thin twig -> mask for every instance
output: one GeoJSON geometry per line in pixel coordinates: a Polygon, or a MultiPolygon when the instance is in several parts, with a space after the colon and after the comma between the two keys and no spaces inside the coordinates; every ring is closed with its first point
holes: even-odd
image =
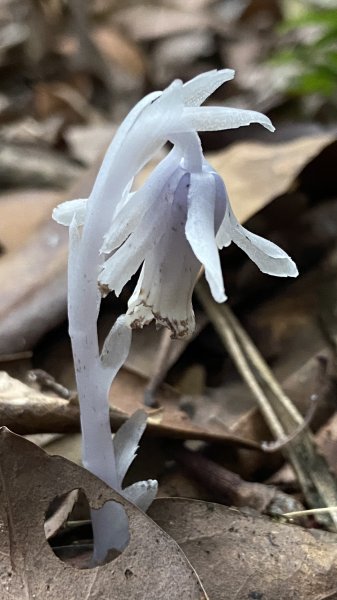
{"type": "Polygon", "coordinates": [[[0,354],[0,363],[13,362],[27,359],[32,358],[34,352],[30,351],[21,351],[23,352],[18,352],[6,354],[0,354]]]}
{"type": "Polygon", "coordinates": [[[231,310],[228,305],[223,305],[223,312],[231,325],[235,334],[245,350],[245,353],[254,367],[255,367],[261,378],[268,387],[284,410],[284,414],[286,414],[292,418],[294,424],[301,426],[303,425],[303,417],[291,401],[286,395],[275,378],[271,370],[260,353],[239,322],[231,310]]]}
{"type": "Polygon", "coordinates": [[[52,391],[60,397],[67,400],[71,400],[76,394],[61,384],[56,381],[54,377],[45,371],[41,369],[33,369],[28,371],[27,375],[27,379],[30,384],[32,383],[37,384],[42,388],[52,391]]]}
{"type": "Polygon", "coordinates": [[[337,506],[331,506],[327,507],[310,509],[299,511],[295,511],[284,513],[283,512],[282,517],[291,518],[296,517],[300,517],[309,515],[313,514],[314,515],[319,514],[330,513],[336,511],[337,511],[337,506]]]}

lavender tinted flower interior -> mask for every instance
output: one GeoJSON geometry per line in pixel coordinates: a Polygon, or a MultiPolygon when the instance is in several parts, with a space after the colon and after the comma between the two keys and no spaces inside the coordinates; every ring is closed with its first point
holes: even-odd
{"type": "MultiPolygon", "coordinates": [[[[205,160],[197,132],[226,129],[257,123],[273,131],[273,126],[267,117],[258,112],[229,108],[200,106],[220,85],[234,77],[234,71],[227,69],[203,74],[183,85],[181,81],[175,81],[162,92],[154,92],[139,102],[122,123],[107,152],[89,198],[65,202],[54,210],[53,216],[59,223],[69,226],[70,238],[68,277],[68,315],[80,405],[83,442],[83,460],[85,467],[145,510],[154,498],[157,485],[156,481],[139,482],[123,491],[122,482],[135,453],[146,422],[145,414],[139,411],[118,431],[112,443],[107,399],[111,383],[127,356],[131,341],[131,329],[143,326],[153,320],[171,330],[173,337],[180,338],[190,334],[194,327],[192,295],[199,270],[203,265],[212,295],[217,302],[224,302],[226,297],[218,250],[233,242],[245,251],[264,273],[279,276],[297,276],[296,266],[287,254],[276,245],[248,231],[239,224],[232,211],[222,179],[205,160]],[[127,313],[118,318],[100,353],[97,336],[97,321],[101,296],[111,291],[119,295],[125,285],[141,266],[139,279],[128,305],[127,313]],[[168,140],[174,145],[172,151],[153,171],[144,185],[136,191],[132,190],[134,177],[168,140]]],[[[95,541],[95,560],[100,561],[111,547],[122,549],[128,541],[127,519],[119,505],[109,503],[92,515],[95,541]]]]}

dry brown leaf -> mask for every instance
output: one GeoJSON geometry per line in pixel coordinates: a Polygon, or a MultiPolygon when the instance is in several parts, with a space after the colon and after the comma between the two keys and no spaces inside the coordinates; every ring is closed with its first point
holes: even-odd
{"type": "Polygon", "coordinates": [[[285,143],[273,144],[266,144],[254,142],[238,143],[219,153],[208,155],[208,160],[224,179],[235,214],[240,221],[244,222],[269,203],[273,199],[292,189],[301,170],[326,147],[335,140],[335,136],[331,134],[323,134],[312,137],[306,137],[285,143]]]}
{"type": "Polygon", "coordinates": [[[196,570],[211,600],[332,600],[337,598],[337,544],[317,542],[308,531],[297,526],[278,523],[263,517],[245,514],[237,510],[206,502],[178,499],[157,499],[149,511],[150,516],[168,533],[177,541],[196,570]]]}
{"type": "Polygon", "coordinates": [[[1,589],[0,594],[2,599],[24,598],[28,600],[38,600],[66,598],[109,598],[118,600],[131,599],[179,599],[207,600],[196,574],[177,544],[143,513],[87,471],[60,457],[50,457],[37,446],[2,428],[0,435],[0,468],[1,472],[0,511],[1,589]],[[45,538],[44,527],[45,514],[52,500],[74,489],[81,489],[85,494],[92,508],[98,508],[108,500],[114,500],[123,506],[129,519],[130,541],[126,549],[114,561],[102,566],[81,571],[63,563],[54,555],[45,538]]]}
{"type": "Polygon", "coordinates": [[[98,114],[94,107],[89,103],[88,99],[84,93],[73,84],[77,81],[73,81],[69,82],[65,81],[47,82],[39,82],[35,87],[35,96],[34,98],[35,110],[40,119],[45,119],[55,114],[62,115],[65,123],[81,123],[89,121],[98,117],[98,114]]]}
{"type": "Polygon", "coordinates": [[[38,120],[30,116],[23,116],[18,120],[6,124],[1,127],[1,140],[5,143],[14,143],[23,145],[32,144],[44,147],[55,147],[59,140],[64,125],[64,121],[61,115],[57,114],[43,120],[38,120]]]}
{"type": "Polygon", "coordinates": [[[117,65],[131,75],[136,76],[145,76],[147,68],[145,58],[140,48],[133,42],[129,40],[116,29],[108,26],[99,26],[92,33],[92,37],[97,46],[105,57],[113,65],[117,65]]]}
{"type": "MultiPolygon", "coordinates": [[[[112,428],[116,430],[122,422],[139,408],[146,409],[148,416],[148,431],[154,434],[177,438],[215,440],[255,448],[260,447],[254,441],[250,442],[234,435],[222,427],[219,423],[209,420],[204,424],[199,425],[192,422],[187,413],[179,409],[179,394],[169,388],[159,390],[158,397],[161,407],[155,410],[144,408],[143,401],[146,380],[122,368],[118,375],[111,390],[111,412],[110,416],[112,428]]],[[[5,425],[17,433],[24,434],[47,432],[67,433],[80,430],[79,403],[40,393],[21,382],[0,371],[0,424],[5,425]]]]}
{"type": "MultiPolygon", "coordinates": [[[[22,406],[27,402],[35,402],[36,404],[43,403],[48,404],[48,396],[25,384],[17,379],[10,376],[5,371],[0,371],[0,401],[7,402],[10,404],[17,404],[22,406]]],[[[54,397],[49,397],[52,402],[54,397]]]]}
{"type": "MultiPolygon", "coordinates": [[[[148,416],[148,429],[160,435],[171,437],[191,439],[217,440],[221,442],[227,442],[253,448],[260,448],[257,443],[241,437],[223,427],[217,420],[211,418],[212,407],[208,405],[208,418],[203,422],[198,423],[190,419],[189,414],[178,407],[182,399],[180,394],[168,386],[163,386],[156,395],[159,405],[159,409],[146,409],[148,416]]],[[[135,373],[130,372],[122,368],[112,385],[110,396],[110,403],[112,407],[122,414],[129,416],[140,408],[144,408],[144,392],[146,384],[146,380],[135,373]]],[[[204,397],[200,397],[200,402],[207,405],[208,401],[204,397]]]]}
{"type": "MultiPolygon", "coordinates": [[[[0,354],[5,354],[31,348],[44,333],[61,322],[65,318],[66,310],[66,274],[68,239],[68,230],[52,221],[50,216],[41,225],[32,236],[24,240],[21,246],[14,251],[2,256],[0,260],[0,279],[2,283],[2,293],[0,299],[0,354]]],[[[90,168],[64,199],[83,197],[87,195],[97,171],[97,166],[90,168]]]]}
{"type": "Polygon", "coordinates": [[[4,246],[6,251],[12,251],[22,246],[24,240],[28,238],[43,222],[50,218],[51,211],[60,200],[61,195],[54,191],[28,190],[11,192],[0,196],[0,241],[4,246]],[[21,218],[24,213],[25,217],[21,218]]]}
{"type": "Polygon", "coordinates": [[[0,180],[2,188],[9,188],[18,187],[29,188],[44,187],[48,189],[52,187],[56,189],[66,189],[74,180],[81,175],[82,168],[76,163],[71,161],[62,154],[50,148],[40,146],[33,144],[24,145],[12,143],[1,143],[1,150],[0,173],[0,180]]]}

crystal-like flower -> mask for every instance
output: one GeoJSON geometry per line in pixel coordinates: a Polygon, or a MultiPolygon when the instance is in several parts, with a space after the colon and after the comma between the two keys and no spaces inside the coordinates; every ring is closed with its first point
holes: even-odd
{"type": "MultiPolygon", "coordinates": [[[[201,103],[223,83],[235,76],[232,70],[206,72],[183,85],[180,81],[175,82],[161,94],[156,93],[143,100],[128,116],[117,136],[116,147],[122,150],[129,136],[128,147],[132,148],[132,140],[138,145],[139,157],[130,156],[130,172],[122,195],[111,205],[111,225],[107,226],[101,250],[102,260],[98,281],[103,294],[112,289],[118,296],[129,279],[142,267],[136,288],[128,303],[127,320],[131,327],[141,327],[153,320],[171,329],[173,337],[181,338],[191,333],[194,327],[194,316],[191,299],[198,273],[202,264],[214,299],[222,303],[226,298],[218,250],[233,242],[245,251],[263,272],[271,275],[296,277],[298,273],[296,266],[287,254],[276,245],[248,231],[238,223],[232,211],[222,179],[205,160],[197,131],[227,129],[257,122],[273,132],[273,126],[266,116],[256,112],[222,107],[200,107],[201,103]],[[168,140],[174,144],[169,154],[154,170],[146,182],[138,191],[130,193],[133,177],[157,149],[168,140]],[[140,149],[142,134],[144,148],[140,149]]],[[[67,226],[75,215],[78,224],[83,224],[86,213],[86,200],[77,200],[62,205],[55,210],[54,218],[67,226]]],[[[106,177],[106,160],[101,170],[106,177]]],[[[103,193],[108,195],[107,182],[103,193]]]]}

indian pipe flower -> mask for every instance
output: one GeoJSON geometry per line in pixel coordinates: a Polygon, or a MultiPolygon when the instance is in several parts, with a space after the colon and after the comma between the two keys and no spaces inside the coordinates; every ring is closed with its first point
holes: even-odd
{"type": "MultiPolygon", "coordinates": [[[[130,351],[131,327],[141,327],[152,320],[170,328],[174,337],[182,337],[193,332],[194,318],[191,297],[199,269],[202,264],[215,301],[222,302],[226,299],[218,251],[233,241],[244,250],[263,272],[279,276],[297,276],[297,269],[292,260],[276,245],[247,231],[235,219],[221,178],[204,159],[197,131],[218,130],[259,123],[271,131],[273,127],[268,117],[256,112],[229,108],[199,106],[220,86],[235,75],[231,69],[202,74],[183,85],[181,81],[175,81],[164,91],[151,93],[138,103],[125,119],[111,143],[88,199],[75,200],[61,204],[53,212],[54,219],[69,228],[68,293],[68,315],[81,417],[83,465],[90,471],[144,510],[150,505],[156,492],[157,482],[152,480],[139,482],[123,489],[123,479],[135,455],[146,421],[145,414],[137,413],[118,431],[112,444],[108,398],[111,384],[130,351]],[[116,320],[101,349],[98,339],[97,322],[102,295],[112,290],[118,295],[139,266],[141,271],[136,289],[129,301],[127,313],[116,320]],[[136,192],[132,191],[134,177],[150,159],[169,140],[173,145],[171,152],[154,170],[144,185],[136,192]]],[[[120,504],[108,501],[101,509],[91,511],[94,540],[94,563],[101,562],[110,548],[124,549],[129,536],[126,513],[120,504]]]]}
{"type": "MultiPolygon", "coordinates": [[[[205,160],[197,131],[209,131],[227,129],[257,123],[274,132],[274,127],[266,116],[258,112],[229,108],[200,106],[220,85],[234,76],[234,71],[228,69],[220,71],[213,71],[200,75],[184,85],[177,80],[162,93],[155,93],[145,98],[128,135],[132,135],[132,127],[136,127],[144,133],[138,143],[144,147],[140,154],[151,156],[154,150],[169,140],[174,146],[166,158],[156,167],[146,182],[137,192],[129,193],[135,173],[130,169],[129,183],[120,199],[111,198],[112,218],[100,250],[103,258],[98,278],[102,294],[113,291],[118,295],[131,277],[142,266],[136,288],[128,304],[126,322],[133,328],[142,327],[154,319],[157,324],[169,327],[174,338],[183,338],[194,330],[194,316],[191,299],[199,270],[202,264],[213,297],[218,302],[224,302],[226,298],[218,250],[234,242],[252,259],[263,273],[283,277],[296,277],[298,272],[295,264],[287,254],[275,244],[249,231],[240,225],[232,211],[222,179],[205,160]],[[161,121],[157,131],[158,113],[161,121]]],[[[83,223],[86,215],[86,199],[63,204],[54,211],[54,217],[64,224],[69,224],[75,213],[78,224],[83,223]]],[[[146,161],[141,160],[139,167],[146,161]]]]}

